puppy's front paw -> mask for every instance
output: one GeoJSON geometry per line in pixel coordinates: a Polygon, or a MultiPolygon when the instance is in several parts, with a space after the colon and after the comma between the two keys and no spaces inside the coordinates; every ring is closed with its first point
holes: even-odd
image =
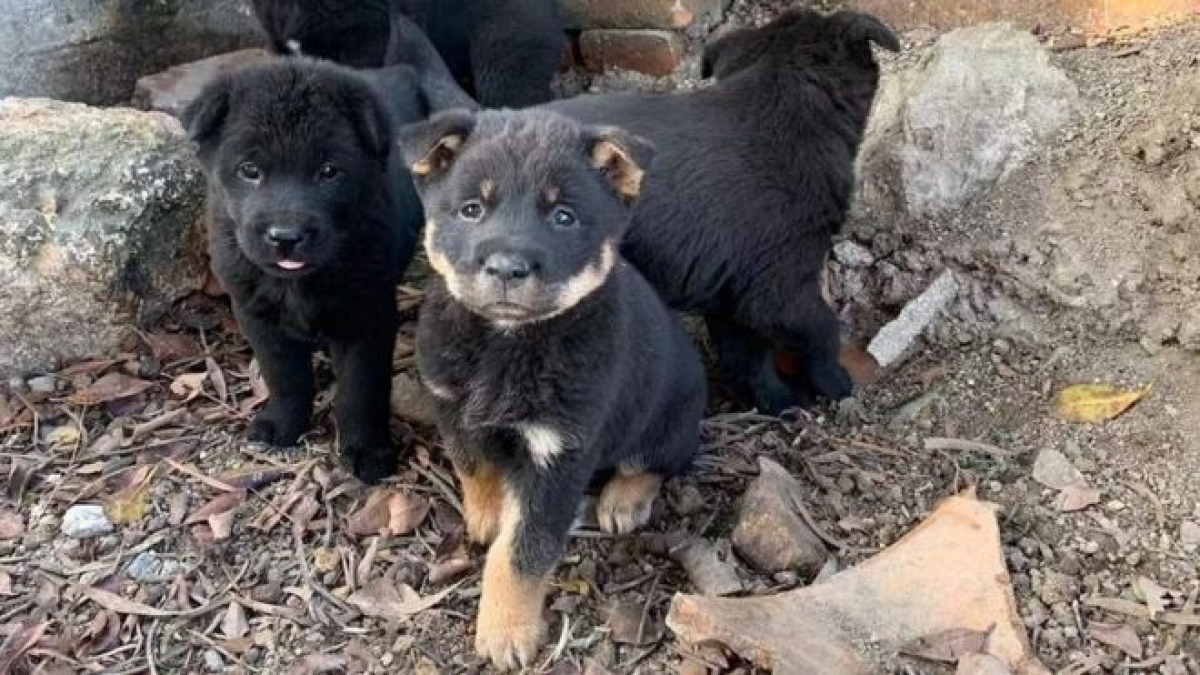
{"type": "Polygon", "coordinates": [[[661,478],[655,474],[641,473],[630,475],[617,474],[604,487],[596,503],[596,512],[597,522],[604,531],[613,534],[626,534],[649,522],[653,505],[661,484],[661,478]]]}
{"type": "Polygon", "coordinates": [[[343,462],[353,475],[364,483],[375,484],[396,473],[398,462],[398,454],[394,446],[390,444],[348,444],[341,449],[341,455],[343,462]]]}
{"type": "Polygon", "coordinates": [[[853,388],[853,382],[845,368],[835,361],[831,361],[812,368],[809,377],[813,387],[819,394],[833,401],[840,401],[851,396],[853,388]]]}
{"type": "Polygon", "coordinates": [[[511,670],[532,665],[536,658],[543,639],[545,628],[541,615],[540,601],[536,607],[489,608],[486,598],[477,621],[475,647],[478,654],[487,659],[499,670],[511,670]]]}
{"type": "Polygon", "coordinates": [[[261,443],[276,447],[288,447],[296,445],[301,435],[307,430],[309,421],[306,415],[286,413],[268,404],[254,419],[247,428],[247,439],[252,442],[261,443]]]}

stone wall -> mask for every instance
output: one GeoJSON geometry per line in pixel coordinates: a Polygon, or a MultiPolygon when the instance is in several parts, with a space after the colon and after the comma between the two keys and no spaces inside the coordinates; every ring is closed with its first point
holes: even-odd
{"type": "Polygon", "coordinates": [[[131,98],[137,78],[175,64],[234,49],[260,41],[246,0],[0,0],[0,96],[38,96],[99,105],[125,103],[131,98]]]}

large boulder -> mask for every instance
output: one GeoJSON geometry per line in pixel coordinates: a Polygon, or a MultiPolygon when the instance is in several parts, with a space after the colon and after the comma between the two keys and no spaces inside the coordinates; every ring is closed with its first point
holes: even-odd
{"type": "Polygon", "coordinates": [[[129,102],[137,77],[156,72],[168,66],[260,42],[259,32],[246,0],[4,0],[0,32],[0,96],[40,96],[100,105],[129,102]]]}
{"type": "Polygon", "coordinates": [[[115,351],[136,323],[152,320],[180,296],[202,285],[205,268],[201,230],[204,181],[179,122],[164,114],[121,109],[100,110],[82,105],[35,99],[0,99],[0,374],[4,376],[52,368],[64,360],[115,351]]]}
{"type": "Polygon", "coordinates": [[[951,32],[941,37],[917,67],[885,79],[880,90],[870,129],[861,151],[864,180],[862,201],[887,213],[898,207],[917,217],[936,216],[950,212],[981,196],[1026,161],[1068,122],[1078,102],[1077,88],[1063,72],[1050,63],[1049,54],[1028,31],[1017,30],[1007,24],[986,24],[951,32]]]}

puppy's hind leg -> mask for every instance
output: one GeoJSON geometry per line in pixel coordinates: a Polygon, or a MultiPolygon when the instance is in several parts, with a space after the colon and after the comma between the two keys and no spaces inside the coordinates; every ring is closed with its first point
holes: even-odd
{"type": "Polygon", "coordinates": [[[837,316],[822,297],[818,284],[814,282],[804,284],[785,306],[782,316],[774,317],[763,317],[762,329],[770,338],[792,350],[800,356],[804,372],[815,391],[830,400],[839,401],[852,395],[852,379],[839,361],[840,345],[840,331],[837,316]]]}
{"type": "Polygon", "coordinates": [[[751,330],[731,320],[708,316],[706,323],[722,377],[734,387],[739,396],[750,396],[760,412],[770,415],[778,415],[784,410],[799,404],[792,389],[779,375],[774,365],[772,354],[772,343],[751,330]]]}
{"type": "Polygon", "coordinates": [[[284,334],[271,324],[256,317],[242,313],[235,308],[235,314],[240,327],[250,343],[269,392],[268,402],[250,424],[247,433],[248,440],[278,447],[293,446],[310,425],[315,388],[312,370],[313,346],[306,342],[293,339],[284,334]]]}
{"type": "Polygon", "coordinates": [[[390,435],[390,394],[396,317],[382,307],[375,321],[361,327],[362,333],[347,339],[329,340],[338,389],[335,401],[335,415],[338,427],[340,452],[352,473],[363,482],[375,483],[397,472],[398,455],[390,435]]]}

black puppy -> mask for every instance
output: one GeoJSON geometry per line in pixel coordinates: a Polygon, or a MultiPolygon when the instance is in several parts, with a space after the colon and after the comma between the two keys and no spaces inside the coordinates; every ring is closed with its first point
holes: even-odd
{"type": "Polygon", "coordinates": [[[486,107],[524,107],[551,100],[550,84],[560,63],[565,40],[564,29],[555,0],[389,0],[369,0],[254,0],[253,7],[276,53],[299,54],[331,60],[357,67],[373,67],[396,62],[384,59],[389,36],[389,11],[409,19],[425,31],[457,80],[486,107]]]}
{"type": "MultiPolygon", "coordinates": [[[[374,482],[396,471],[397,457],[389,432],[389,400],[392,352],[398,322],[394,288],[413,255],[422,212],[410,178],[401,161],[389,161],[393,120],[387,109],[415,116],[422,107],[415,90],[395,89],[386,107],[366,78],[336,65],[302,59],[290,59],[240,70],[214,80],[185,112],[184,119],[208,178],[208,235],[212,268],[231,295],[235,315],[252,346],[272,396],[248,428],[249,439],[279,446],[292,445],[310,426],[314,392],[312,353],[322,341],[331,353],[338,385],[335,407],[341,453],[356,477],[374,482]],[[404,90],[415,100],[403,103],[404,90]]],[[[404,82],[404,69],[389,74],[392,85],[404,82]]]]}
{"type": "Polygon", "coordinates": [[[473,542],[489,543],[476,636],[476,650],[503,669],[532,662],[543,635],[542,608],[547,586],[588,483],[600,472],[610,476],[597,501],[597,520],[607,532],[627,532],[646,522],[663,477],[684,471],[696,453],[706,388],[699,357],[685,332],[644,279],[616,253],[651,150],[616,129],[583,126],[551,112],[448,112],[405,131],[401,142],[426,207],[425,246],[438,278],[429,285],[418,328],[418,363],[423,380],[437,401],[440,428],[463,488],[466,529],[473,542]]]}
{"type": "Polygon", "coordinates": [[[790,11],[764,27],[733,32],[707,48],[704,58],[705,72],[718,80],[710,89],[673,95],[629,94],[588,96],[550,103],[547,107],[590,124],[614,124],[651,141],[658,155],[622,250],[676,308],[703,313],[726,377],[752,393],[759,408],[772,414],[797,403],[796,393],[778,374],[772,356],[777,347],[796,353],[815,391],[836,400],[851,394],[851,380],[838,362],[839,332],[836,316],[822,299],[818,282],[834,233],[839,231],[851,198],[854,162],[880,75],[870,47],[872,42],[894,51],[900,47],[896,37],[874,17],[845,11],[826,16],[807,9],[790,11]]]}
{"type": "Polygon", "coordinates": [[[252,0],[252,7],[259,22],[267,34],[271,49],[279,55],[302,55],[329,60],[356,68],[371,68],[383,65],[389,34],[389,0],[252,0]]]}

